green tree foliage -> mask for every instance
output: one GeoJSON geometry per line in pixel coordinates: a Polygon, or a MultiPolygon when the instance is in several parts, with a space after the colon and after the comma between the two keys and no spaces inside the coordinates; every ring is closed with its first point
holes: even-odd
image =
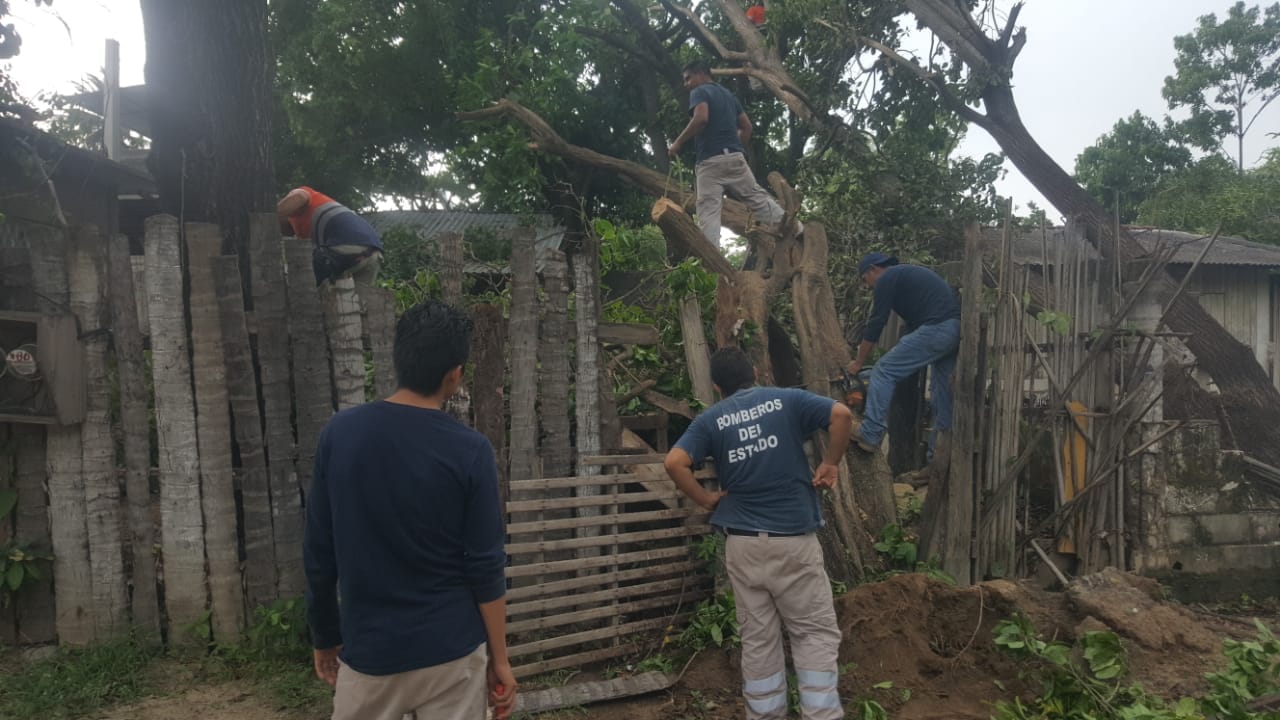
{"type": "Polygon", "coordinates": [[[1240,174],[1230,161],[1216,155],[1205,157],[1186,170],[1163,180],[1151,196],[1138,209],[1138,223],[1192,232],[1211,233],[1220,226],[1223,234],[1274,244],[1280,244],[1280,206],[1276,203],[1280,195],[1280,148],[1270,150],[1264,164],[1240,174]]]}
{"type": "Polygon", "coordinates": [[[1243,141],[1259,115],[1280,93],[1280,2],[1261,8],[1236,1],[1220,23],[1213,13],[1199,17],[1199,24],[1192,33],[1174,38],[1176,74],[1165,79],[1163,94],[1171,109],[1188,108],[1191,117],[1179,125],[1191,142],[1208,151],[1218,151],[1231,155],[1224,145],[1227,138],[1236,139],[1235,157],[1237,170],[1243,174],[1245,163],[1243,141]]]}
{"type": "MultiPolygon", "coordinates": [[[[660,5],[646,6],[626,0],[483,0],[465,5],[434,0],[333,0],[320,4],[299,0],[280,0],[271,4],[273,39],[279,58],[280,109],[279,166],[287,183],[308,182],[357,204],[374,192],[418,197],[443,172],[474,192],[484,209],[515,212],[557,210],[607,217],[631,225],[645,221],[651,202],[605,172],[575,167],[530,149],[527,131],[506,121],[459,123],[455,111],[478,109],[506,96],[535,111],[569,142],[628,161],[665,168],[664,145],[688,120],[678,70],[689,59],[715,56],[683,20],[660,5]]],[[[979,162],[952,157],[964,127],[913,78],[891,75],[855,39],[865,33],[894,43],[902,32],[896,5],[876,2],[843,3],[832,0],[790,0],[772,4],[766,41],[779,46],[785,66],[823,117],[844,118],[866,144],[857,154],[792,116],[768,91],[740,77],[720,78],[746,107],[756,127],[751,154],[760,176],[777,169],[801,188],[809,212],[832,223],[833,256],[855,253],[874,234],[881,242],[925,242],[945,234],[938,225],[991,214],[999,162],[993,155],[979,162]]],[[[707,26],[734,50],[742,44],[712,2],[697,6],[707,26]]],[[[673,182],[692,180],[686,165],[673,170],[673,182]]]]}
{"type": "Polygon", "coordinates": [[[1164,127],[1136,110],[1132,116],[1119,120],[1110,132],[1102,136],[1090,147],[1084,150],[1076,159],[1075,174],[1077,181],[1107,209],[1118,213],[1121,223],[1131,223],[1137,218],[1139,206],[1154,194],[1160,182],[1192,165],[1192,153],[1180,140],[1176,131],[1167,120],[1164,127]]]}

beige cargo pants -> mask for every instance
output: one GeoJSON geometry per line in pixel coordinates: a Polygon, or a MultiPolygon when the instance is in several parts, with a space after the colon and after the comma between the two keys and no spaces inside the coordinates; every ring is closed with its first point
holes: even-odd
{"type": "Polygon", "coordinates": [[[483,643],[469,655],[447,663],[391,675],[375,676],[361,673],[344,664],[340,665],[335,693],[332,720],[485,720],[487,708],[487,646],[483,643]]]}
{"type": "Polygon", "coordinates": [[[836,619],[830,585],[823,562],[822,551],[815,534],[790,537],[727,536],[726,567],[734,594],[742,646],[742,668],[747,720],[781,720],[787,717],[787,687],[781,629],[786,626],[799,689],[801,717],[805,720],[841,720],[843,712],[837,689],[838,676],[837,659],[841,635],[836,619]]]}
{"type": "Polygon", "coordinates": [[[758,184],[743,154],[735,152],[713,156],[697,163],[695,170],[696,184],[696,208],[699,226],[705,236],[718,247],[720,238],[721,216],[724,194],[741,201],[752,211],[756,222],[772,228],[782,221],[785,212],[773,197],[758,184]]]}

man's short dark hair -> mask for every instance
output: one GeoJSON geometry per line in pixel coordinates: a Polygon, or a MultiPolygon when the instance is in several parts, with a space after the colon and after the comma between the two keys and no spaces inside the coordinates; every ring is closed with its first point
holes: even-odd
{"type": "Polygon", "coordinates": [[[711,75],[711,70],[709,64],[704,60],[695,60],[686,64],[682,69],[682,73],[686,72],[690,73],[701,74],[709,76],[711,75]]]}
{"type": "Polygon", "coordinates": [[[425,396],[431,396],[440,390],[445,375],[454,368],[465,364],[468,359],[473,322],[460,310],[437,300],[427,300],[416,305],[405,312],[397,322],[394,343],[394,363],[398,386],[425,396]]]}
{"type": "Polygon", "coordinates": [[[719,349],[711,356],[711,374],[713,383],[719,387],[723,397],[727,397],[740,390],[750,387],[755,384],[755,374],[754,367],[750,359],[740,348],[731,346],[719,349]]]}

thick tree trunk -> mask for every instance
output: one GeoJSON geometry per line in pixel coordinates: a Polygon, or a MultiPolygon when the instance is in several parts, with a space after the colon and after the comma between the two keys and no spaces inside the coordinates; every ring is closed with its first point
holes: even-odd
{"type": "Polygon", "coordinates": [[[537,383],[538,315],[537,286],[534,249],[534,234],[531,228],[516,228],[507,233],[511,240],[511,299],[509,333],[511,349],[510,452],[510,480],[524,480],[541,477],[538,455],[537,383]]]}
{"type": "Polygon", "coordinates": [[[213,638],[220,643],[233,642],[244,627],[245,605],[239,559],[239,544],[225,355],[213,267],[214,260],[221,254],[223,239],[217,225],[206,223],[185,223],[190,288],[191,350],[196,406],[196,426],[200,457],[202,510],[204,514],[206,555],[208,564],[213,638]]]}
{"type": "Polygon", "coordinates": [[[555,251],[548,255],[543,271],[543,313],[539,347],[540,383],[539,412],[542,434],[542,467],[545,477],[567,477],[572,471],[572,453],[569,403],[570,353],[570,337],[568,321],[568,304],[567,262],[564,253],[555,251]]]}
{"type": "Polygon", "coordinates": [[[151,497],[149,479],[151,450],[150,443],[150,412],[148,406],[147,371],[139,322],[137,295],[128,240],[123,234],[111,237],[108,256],[112,335],[119,385],[120,421],[125,471],[125,494],[127,502],[127,545],[130,551],[132,574],[131,606],[133,630],[144,644],[157,644],[160,640],[160,612],[158,603],[155,546],[157,541],[156,526],[151,513],[151,497]]]}
{"type": "Polygon", "coordinates": [[[195,640],[182,630],[201,620],[206,610],[204,525],[201,510],[200,471],[190,359],[186,328],[179,222],[169,214],[149,217],[145,225],[146,274],[160,480],[160,512],[164,594],[172,644],[195,640]]]}
{"type": "Polygon", "coordinates": [[[292,417],[289,326],[287,318],[287,292],[283,261],[283,247],[275,214],[254,214],[251,219],[252,254],[255,271],[252,276],[253,295],[262,399],[262,431],[266,446],[278,595],[281,599],[301,597],[305,586],[301,565],[303,529],[301,494],[295,467],[295,444],[292,417]]]}
{"type": "Polygon", "coordinates": [[[152,150],[147,162],[159,190],[162,211],[189,220],[214,222],[224,230],[226,243],[223,250],[240,255],[242,273],[249,270],[249,213],[273,210],[275,192],[271,148],[271,121],[273,109],[271,86],[273,63],[267,47],[267,3],[263,0],[229,0],[215,4],[193,0],[142,0],[141,5],[147,50],[145,73],[150,107],[152,150]]]}
{"type": "MultiPolygon", "coordinates": [[[[277,576],[273,537],[271,500],[255,374],[245,317],[244,294],[237,258],[232,255],[213,258],[213,269],[225,360],[228,393],[232,415],[236,455],[239,460],[240,492],[246,597],[250,607],[269,605],[277,599],[277,576]]],[[[297,563],[297,557],[287,560],[297,563]]]]}
{"type": "MultiPolygon", "coordinates": [[[[844,577],[862,577],[880,566],[879,556],[872,546],[881,529],[897,520],[892,488],[892,476],[882,453],[868,454],[852,445],[846,456],[846,471],[828,497],[826,504],[838,542],[826,542],[828,568],[844,577]],[[843,547],[850,565],[843,562],[844,556],[830,552],[835,547],[843,547]]],[[[792,298],[805,387],[812,392],[829,396],[834,395],[830,380],[839,376],[850,360],[848,347],[844,344],[827,271],[828,244],[824,227],[819,223],[808,223],[805,230],[803,250],[792,285],[792,298]]]]}
{"type": "Polygon", "coordinates": [[[108,367],[109,327],[106,300],[106,244],[98,228],[85,226],[73,234],[68,266],[71,307],[79,319],[87,380],[87,399],[86,416],[80,427],[87,535],[93,590],[92,618],[97,640],[117,638],[125,632],[128,622],[127,584],[122,551],[122,527],[120,487],[117,479],[111,423],[111,380],[108,367]]]}

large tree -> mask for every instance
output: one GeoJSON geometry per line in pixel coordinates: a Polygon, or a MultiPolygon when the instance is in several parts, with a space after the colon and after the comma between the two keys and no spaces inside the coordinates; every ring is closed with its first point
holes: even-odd
{"type": "Polygon", "coordinates": [[[1121,223],[1131,223],[1137,218],[1139,206],[1154,194],[1162,181],[1189,167],[1192,162],[1191,151],[1179,141],[1179,135],[1168,122],[1163,126],[1136,110],[1132,116],[1119,120],[1110,131],[1081,153],[1076,159],[1075,176],[1085,189],[1109,211],[1116,213],[1121,223]]]}
{"type": "MultiPolygon", "coordinates": [[[[1026,29],[1017,25],[1022,3],[1015,3],[1000,26],[989,27],[954,0],[905,0],[905,7],[949,48],[963,74],[945,73],[927,67],[872,39],[867,39],[901,67],[929,85],[950,108],[991,135],[1026,178],[1064,215],[1082,223],[1090,240],[1106,259],[1128,265],[1148,258],[1148,252],[1122,227],[1117,237],[1112,215],[1044,151],[1022,122],[1013,91],[1014,64],[1027,39],[1026,29]],[[980,104],[985,113],[972,105],[980,104]]],[[[1280,425],[1280,394],[1246,345],[1235,338],[1192,297],[1182,294],[1169,306],[1165,320],[1174,331],[1182,333],[1200,368],[1212,376],[1222,391],[1218,399],[1222,414],[1231,419],[1236,448],[1273,464],[1280,463],[1280,449],[1274,442],[1274,428],[1280,425]]],[[[1163,275],[1151,284],[1159,296],[1174,297],[1176,279],[1163,275]]]]}
{"type": "Polygon", "coordinates": [[[145,73],[149,96],[152,142],[148,165],[159,189],[161,209],[186,221],[213,222],[222,228],[226,242],[223,250],[241,255],[243,269],[247,267],[249,213],[274,210],[275,186],[272,157],[272,64],[267,45],[267,5],[265,0],[226,0],[217,4],[195,0],[141,0],[147,51],[145,73]]]}
{"type": "Polygon", "coordinates": [[[1234,164],[1219,155],[1206,156],[1187,169],[1164,178],[1138,208],[1137,221],[1141,224],[1208,234],[1220,229],[1222,234],[1243,237],[1250,240],[1280,245],[1280,149],[1271,149],[1263,164],[1239,174],[1234,164]]]}
{"type": "Polygon", "coordinates": [[[1259,116],[1280,94],[1280,2],[1263,8],[1247,7],[1243,1],[1234,4],[1220,23],[1214,13],[1202,15],[1193,33],[1175,37],[1175,74],[1165,79],[1163,94],[1171,109],[1187,108],[1191,116],[1180,125],[1190,139],[1206,150],[1231,155],[1225,144],[1228,139],[1235,139],[1235,159],[1238,173],[1245,169],[1244,140],[1259,116]]]}

